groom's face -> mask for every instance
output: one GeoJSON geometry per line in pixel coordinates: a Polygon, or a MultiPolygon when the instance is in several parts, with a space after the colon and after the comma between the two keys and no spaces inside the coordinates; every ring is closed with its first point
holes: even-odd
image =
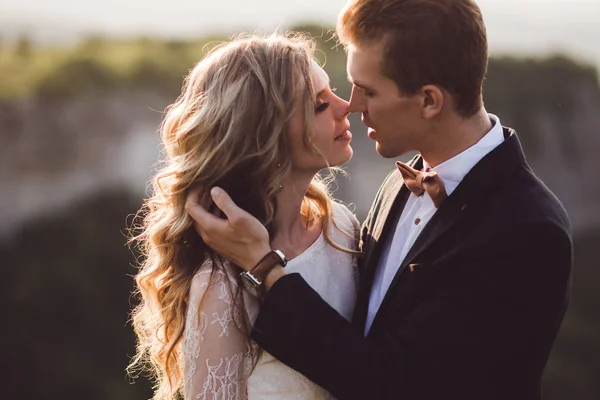
{"type": "Polygon", "coordinates": [[[405,96],[400,93],[395,83],[381,73],[381,62],[384,56],[384,45],[380,41],[374,44],[352,45],[348,46],[348,54],[347,71],[349,80],[353,85],[349,108],[350,112],[358,112],[362,114],[362,120],[368,129],[368,137],[376,141],[376,149],[381,156],[388,158],[397,157],[409,151],[418,150],[420,141],[426,128],[419,96],[405,96]]]}

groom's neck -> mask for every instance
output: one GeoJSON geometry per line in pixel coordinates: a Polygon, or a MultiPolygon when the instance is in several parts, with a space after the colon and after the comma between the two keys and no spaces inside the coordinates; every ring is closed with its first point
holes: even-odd
{"type": "Polygon", "coordinates": [[[475,144],[489,132],[492,128],[492,123],[486,110],[482,107],[474,116],[467,118],[462,118],[456,114],[448,115],[437,124],[434,131],[428,134],[427,140],[419,151],[425,160],[430,166],[434,167],[454,157],[475,144]]]}

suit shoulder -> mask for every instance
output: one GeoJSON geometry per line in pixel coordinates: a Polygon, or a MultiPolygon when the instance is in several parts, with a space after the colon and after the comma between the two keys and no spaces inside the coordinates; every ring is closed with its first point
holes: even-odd
{"type": "Polygon", "coordinates": [[[560,227],[570,233],[571,227],[570,219],[564,207],[560,201],[556,196],[529,168],[522,170],[514,181],[513,189],[509,191],[509,196],[512,200],[509,203],[516,217],[523,221],[532,222],[548,223],[560,227]]]}

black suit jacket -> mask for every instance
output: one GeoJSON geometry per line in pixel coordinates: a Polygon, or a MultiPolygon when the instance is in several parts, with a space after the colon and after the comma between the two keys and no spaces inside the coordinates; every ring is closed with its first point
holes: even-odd
{"type": "MultiPolygon", "coordinates": [[[[572,251],[569,220],[561,204],[533,173],[527,164],[515,132],[504,127],[505,141],[480,161],[441,206],[423,230],[400,267],[383,301],[366,338],[363,334],[370,290],[383,243],[393,234],[395,224],[409,195],[399,172],[394,171],[388,176],[378,193],[363,227],[361,240],[364,256],[360,272],[359,294],[352,325],[341,317],[296,273],[280,279],[268,292],[251,335],[268,352],[328,390],[339,399],[524,399],[540,399],[542,373],[565,312],[570,294],[572,251]]],[[[412,162],[418,169],[422,161],[418,156],[412,162]]]]}

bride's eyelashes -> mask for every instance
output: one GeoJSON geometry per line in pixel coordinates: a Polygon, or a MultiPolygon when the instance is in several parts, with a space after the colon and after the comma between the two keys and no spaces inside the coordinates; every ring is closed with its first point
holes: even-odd
{"type": "Polygon", "coordinates": [[[320,113],[324,111],[329,107],[330,103],[328,102],[321,102],[323,103],[318,103],[315,108],[315,113],[320,113]]]}
{"type": "MultiPolygon", "coordinates": [[[[325,102],[319,99],[317,104],[315,107],[315,113],[319,113],[324,111],[329,107],[330,103],[331,102],[325,102]]],[[[331,93],[335,93],[337,90],[337,88],[329,88],[329,90],[331,93]]]]}

